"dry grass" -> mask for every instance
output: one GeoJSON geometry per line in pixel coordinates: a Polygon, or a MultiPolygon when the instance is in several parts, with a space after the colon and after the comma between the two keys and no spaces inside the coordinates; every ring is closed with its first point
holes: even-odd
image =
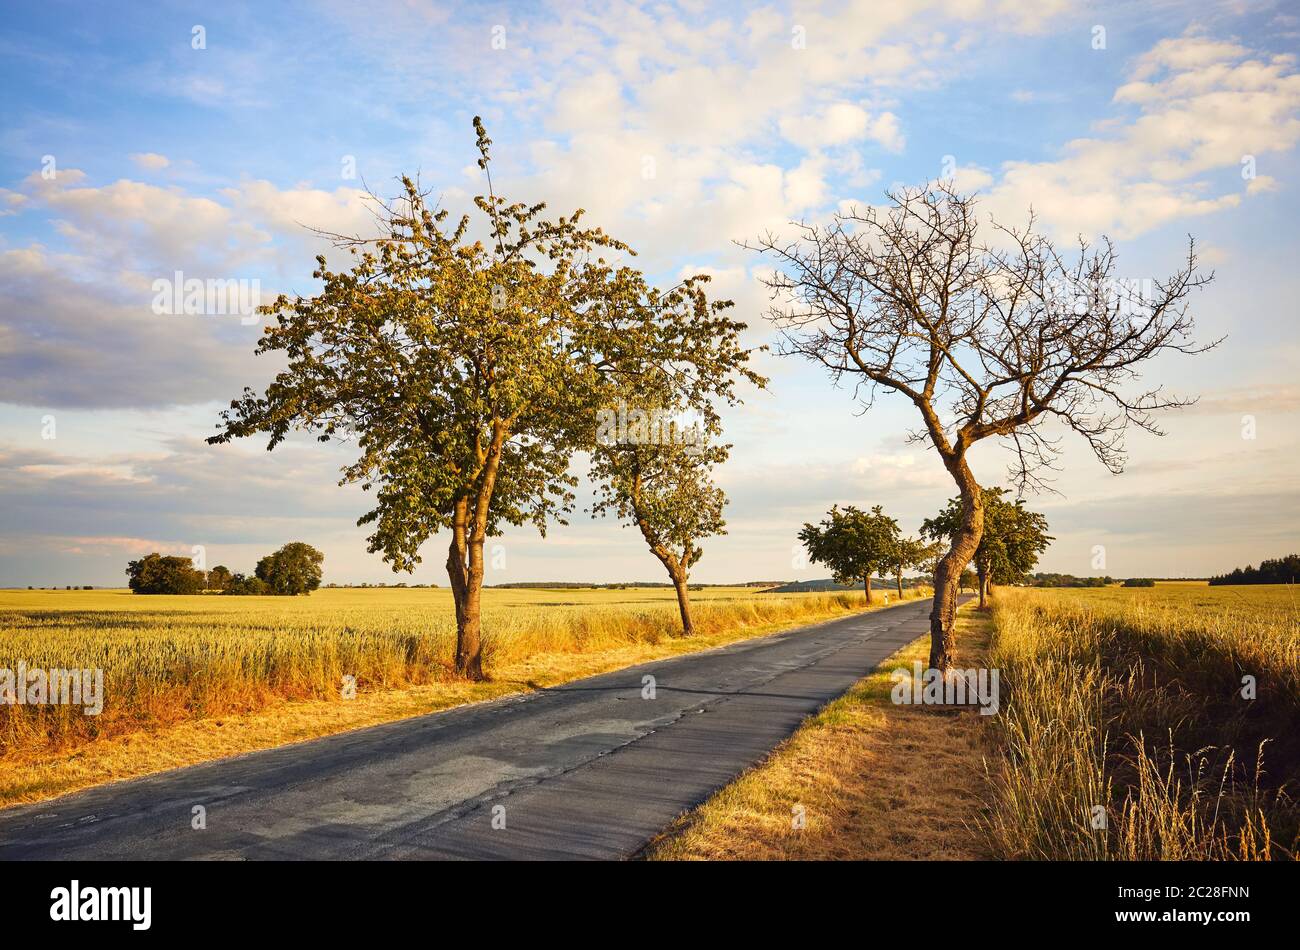
{"type": "MultiPolygon", "coordinates": [[[[892,704],[890,671],[928,658],[928,638],[923,638],[894,654],[844,696],[827,705],[758,766],[750,770],[672,826],[646,850],[650,860],[695,860],[974,859],[986,856],[974,822],[984,790],[980,746],[983,729],[978,712],[892,704]],[[804,808],[804,828],[793,827],[796,806],[804,808]]],[[[962,665],[979,665],[988,640],[989,622],[965,609],[959,616],[962,665]]]]}
{"type": "Polygon", "coordinates": [[[446,665],[452,641],[449,592],[423,589],[322,590],[307,598],[140,597],[123,592],[0,592],[0,669],[24,659],[29,667],[105,668],[105,712],[89,718],[65,707],[0,707],[0,805],[37,800],[96,784],[306,739],[557,683],[679,653],[692,652],[865,608],[860,594],[769,595],[738,587],[695,591],[698,635],[688,640],[673,637],[676,605],[671,590],[490,590],[484,594],[484,625],[488,636],[491,682],[475,684],[456,678],[446,665]],[[343,701],[340,686],[344,672],[358,676],[358,698],[343,701]]]}
{"type": "Polygon", "coordinates": [[[993,721],[994,739],[1001,748],[987,829],[995,853],[1004,858],[1159,860],[1294,858],[1300,817],[1293,794],[1300,771],[1300,617],[1292,589],[1284,587],[1206,587],[1163,585],[1151,589],[1001,591],[994,605],[996,632],[991,661],[1001,669],[1005,711],[993,721]],[[1244,676],[1254,677],[1258,692],[1253,700],[1241,695],[1244,676]]]}

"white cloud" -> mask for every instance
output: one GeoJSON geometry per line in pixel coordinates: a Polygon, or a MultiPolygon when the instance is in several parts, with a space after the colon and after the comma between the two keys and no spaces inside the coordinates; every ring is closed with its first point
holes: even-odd
{"type": "Polygon", "coordinates": [[[867,111],[850,102],[836,102],[811,115],[782,117],[779,121],[780,132],[789,142],[809,148],[846,144],[865,137],[869,119],[867,111]]]}
{"type": "Polygon", "coordinates": [[[1246,159],[1291,149],[1300,139],[1300,75],[1291,56],[1261,56],[1237,44],[1213,41],[1191,32],[1179,38],[1163,40],[1133,63],[1130,81],[1115,91],[1114,103],[1138,109],[1136,117],[1104,124],[1103,135],[1069,141],[1060,160],[1038,162],[1014,161],[1003,164],[1001,178],[989,195],[989,208],[1004,220],[1019,220],[1031,204],[1047,227],[1059,234],[1133,236],[1177,219],[1212,213],[1239,205],[1245,195],[1269,189],[1273,181],[1266,175],[1244,182],[1237,173],[1246,159]],[[1235,188],[1220,181],[1225,175],[1241,182],[1235,188]]]}
{"type": "Polygon", "coordinates": [[[171,164],[169,159],[165,156],[157,153],[134,153],[130,155],[131,160],[140,167],[147,170],[160,170],[166,168],[171,164]]]}
{"type": "Polygon", "coordinates": [[[61,234],[100,272],[126,268],[160,275],[176,268],[210,272],[203,276],[231,275],[240,268],[264,257],[272,235],[212,198],[192,195],[177,187],[161,187],[125,179],[101,186],[83,185],[86,175],[79,169],[60,170],[56,179],[47,180],[35,173],[24,182],[31,200],[49,210],[61,234]]]}
{"type": "Polygon", "coordinates": [[[994,183],[994,176],[986,170],[977,166],[958,166],[951,177],[954,187],[958,190],[963,192],[982,191],[994,183]]]}
{"type": "Polygon", "coordinates": [[[905,142],[897,117],[888,111],[873,115],[859,105],[841,100],[808,115],[783,117],[778,121],[782,136],[792,143],[811,150],[831,146],[837,146],[868,139],[893,152],[901,151],[905,142]]]}
{"type": "Polygon", "coordinates": [[[826,161],[823,156],[814,154],[809,156],[795,168],[784,174],[785,183],[784,194],[787,206],[793,211],[801,211],[822,206],[830,193],[825,179],[826,161]]]}
{"type": "Polygon", "coordinates": [[[0,187],[0,216],[16,215],[22,207],[27,203],[28,199],[26,195],[6,189],[0,187]]]}
{"type": "Polygon", "coordinates": [[[331,191],[306,187],[282,189],[265,180],[244,181],[237,187],[222,190],[221,195],[229,201],[230,212],[236,220],[256,223],[258,234],[271,232],[282,246],[279,255],[281,268],[300,265],[312,255],[325,251],[331,246],[331,240],[316,236],[313,230],[331,234],[370,236],[375,233],[375,221],[372,215],[373,205],[367,193],[359,188],[341,187],[331,191]]]}
{"type": "Polygon", "coordinates": [[[1066,12],[1066,4],[999,0],[850,0],[791,12],[767,6],[738,17],[719,8],[617,5],[597,11],[570,4],[515,30],[528,35],[528,54],[506,64],[501,95],[513,119],[539,124],[547,136],[531,150],[532,174],[501,178],[512,194],[544,194],[553,208],[583,207],[648,256],[698,254],[710,248],[732,261],[731,242],[834,203],[826,178],[853,161],[851,186],[861,189],[879,177],[854,154],[862,142],[895,153],[907,146],[902,121],[880,94],[905,82],[910,89],[933,84],[956,71],[954,52],[985,35],[1035,30],[1066,12]],[[793,159],[767,160],[774,134],[797,147],[793,159]],[[642,176],[644,159],[653,159],[654,177],[642,176]]]}

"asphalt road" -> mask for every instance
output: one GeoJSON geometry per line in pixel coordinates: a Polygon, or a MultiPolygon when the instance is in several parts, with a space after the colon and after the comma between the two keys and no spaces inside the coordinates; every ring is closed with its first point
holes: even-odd
{"type": "Polygon", "coordinates": [[[580,680],[552,689],[460,708],[123,782],[0,812],[0,859],[611,859],[631,856],[680,813],[698,804],[792,733],[804,717],[847,690],[865,672],[928,629],[929,601],[919,601],[580,680]],[[196,804],[206,809],[206,829],[191,827],[196,804]],[[654,676],[653,698],[646,697],[645,676],[654,676]]]}

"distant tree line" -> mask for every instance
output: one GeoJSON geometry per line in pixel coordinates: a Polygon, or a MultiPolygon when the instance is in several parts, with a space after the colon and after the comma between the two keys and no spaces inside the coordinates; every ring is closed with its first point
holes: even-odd
{"type": "Polygon", "coordinates": [[[368,588],[391,589],[425,589],[429,588],[436,589],[440,586],[435,583],[414,583],[402,582],[392,583],[380,582],[338,583],[332,582],[321,586],[330,589],[364,589],[368,588]]]}
{"type": "Polygon", "coordinates": [[[1040,572],[1027,576],[1023,582],[1026,586],[1041,587],[1095,588],[1109,586],[1116,583],[1116,579],[1110,576],[1098,577],[1079,577],[1074,575],[1051,572],[1040,572]]]}
{"type": "Polygon", "coordinates": [[[292,542],[259,560],[252,576],[231,572],[225,565],[218,565],[206,572],[194,567],[192,559],[178,556],[166,556],[153,552],[138,560],[130,561],[126,569],[130,589],[137,594],[198,594],[209,592],[231,595],[278,595],[289,596],[308,593],[320,588],[324,554],[304,542],[292,542]]]}
{"type": "Polygon", "coordinates": [[[1248,584],[1278,584],[1295,583],[1300,576],[1300,555],[1292,554],[1283,558],[1263,560],[1257,569],[1249,565],[1245,568],[1237,568],[1227,574],[1211,577],[1209,581],[1210,586],[1248,584]]]}

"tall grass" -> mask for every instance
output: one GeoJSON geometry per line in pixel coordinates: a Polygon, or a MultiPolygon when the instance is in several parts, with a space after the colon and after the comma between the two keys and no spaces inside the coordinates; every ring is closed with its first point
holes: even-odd
{"type": "Polygon", "coordinates": [[[1293,796],[1300,773],[1300,616],[1289,589],[1161,587],[1152,590],[1048,591],[1003,590],[994,603],[995,637],[990,661],[1002,671],[1003,711],[991,724],[999,751],[993,766],[994,792],[986,828],[995,852],[1004,858],[1162,860],[1295,858],[1300,814],[1293,796]],[[1256,699],[1243,697],[1243,677],[1254,677],[1256,699]]]}
{"type": "MultiPolygon", "coordinates": [[[[283,699],[339,699],[344,675],[355,676],[360,690],[395,689],[453,679],[454,623],[450,593],[442,589],[325,590],[304,598],[138,596],[119,591],[71,592],[0,592],[0,668],[17,668],[103,669],[105,704],[100,716],[85,716],[79,707],[0,705],[0,755],[17,748],[65,746],[105,736],[209,717],[253,711],[283,699]]],[[[595,653],[668,640],[679,632],[678,610],[671,589],[624,590],[487,590],[484,595],[485,654],[489,670],[502,670],[525,659],[564,653],[595,653]]],[[[694,594],[697,637],[834,616],[863,607],[861,593],[781,595],[734,589],[705,589],[694,594]]]]}

